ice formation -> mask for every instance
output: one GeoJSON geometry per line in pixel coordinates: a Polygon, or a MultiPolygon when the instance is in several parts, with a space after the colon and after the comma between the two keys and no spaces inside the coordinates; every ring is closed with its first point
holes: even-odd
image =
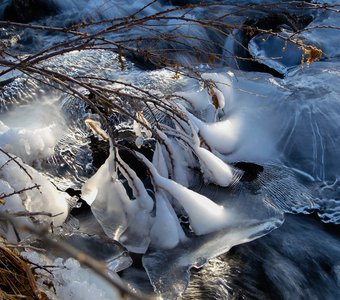
{"type": "MultiPolygon", "coordinates": [[[[20,191],[25,190],[20,195],[20,202],[16,196],[15,199],[15,205],[12,201],[9,209],[12,211],[17,211],[21,210],[23,205],[30,212],[42,212],[49,213],[53,216],[52,218],[42,216],[37,218],[43,220],[58,226],[62,225],[68,215],[69,207],[68,203],[69,195],[63,192],[57,190],[55,186],[44,176],[28,165],[22,162],[20,158],[14,158],[2,152],[0,154],[0,176],[5,185],[12,191],[20,191]]],[[[11,201],[11,198],[9,198],[6,202],[11,201]]]]}
{"type": "Polygon", "coordinates": [[[64,127],[64,120],[55,103],[57,99],[41,99],[26,105],[19,105],[14,109],[2,116],[0,123],[0,148],[20,157],[25,162],[31,164],[50,157],[54,154],[54,149],[62,135],[62,131],[64,127]]]}
{"type": "MultiPolygon", "coordinates": [[[[191,228],[196,235],[203,235],[218,231],[232,224],[234,219],[227,209],[208,198],[188,188],[191,178],[187,176],[189,166],[194,167],[198,164],[206,182],[225,187],[235,184],[242,175],[241,171],[230,166],[210,150],[218,148],[223,125],[231,120],[223,121],[214,130],[213,123],[206,125],[186,110],[183,106],[179,105],[183,112],[189,116],[188,125],[182,122],[182,126],[186,127],[189,132],[182,132],[178,125],[177,130],[164,125],[164,131],[155,130],[161,142],[156,143],[152,161],[136,151],[135,154],[144,164],[150,173],[153,187],[153,197],[150,196],[143,183],[131,168],[128,163],[121,159],[117,150],[111,147],[110,156],[93,177],[86,182],[82,190],[82,196],[92,208],[93,212],[109,236],[118,240],[132,252],[145,253],[150,243],[153,247],[169,249],[188,239],[181,226],[177,214],[182,210],[188,215],[191,228]],[[122,174],[131,190],[133,195],[132,200],[128,195],[117,172],[122,174]],[[200,145],[199,135],[203,138],[209,150],[200,145]],[[189,159],[183,160],[186,155],[178,155],[189,151],[193,156],[189,159]],[[220,132],[214,135],[215,131],[220,132]],[[192,157],[196,156],[196,160],[192,157]]],[[[221,90],[230,94],[230,81],[221,76],[205,74],[206,79],[216,78],[225,81],[216,83],[221,90]]],[[[216,110],[225,108],[225,98],[221,91],[214,90],[215,95],[219,98],[216,110]]],[[[140,125],[134,120],[133,130],[137,137],[142,134],[140,125]]],[[[226,144],[230,141],[226,140],[226,144]]]]}
{"type": "MultiPolygon", "coordinates": [[[[92,271],[86,268],[83,268],[77,260],[71,258],[65,259],[59,258],[52,260],[40,253],[34,252],[24,252],[23,256],[33,263],[40,265],[52,265],[54,266],[49,273],[43,270],[38,271],[40,278],[38,282],[39,288],[43,290],[48,296],[51,299],[57,300],[62,299],[89,300],[96,299],[111,300],[120,299],[119,292],[110,285],[101,279],[92,271]],[[55,290],[48,290],[46,284],[43,283],[50,280],[55,290]]],[[[117,276],[116,274],[112,273],[111,276],[117,276]]]]}
{"type": "Polygon", "coordinates": [[[19,194],[6,198],[6,205],[2,209],[13,211],[22,211],[50,213],[53,217],[39,216],[36,218],[52,223],[56,226],[62,225],[68,215],[69,208],[68,199],[70,198],[67,194],[59,191],[47,178],[29,165],[39,166],[42,160],[49,158],[54,154],[54,149],[60,138],[64,122],[59,111],[54,105],[55,99],[46,99],[25,105],[19,106],[4,116],[0,122],[0,176],[3,186],[7,186],[6,191],[1,191],[4,195],[18,191],[23,191],[19,194]]]}
{"type": "MultiPolygon", "coordinates": [[[[13,213],[26,211],[25,208],[20,197],[16,194],[13,195],[1,200],[0,208],[0,212],[13,212],[13,213]]],[[[12,226],[8,225],[9,226],[1,226],[0,231],[1,236],[5,237],[8,241],[13,243],[17,242],[17,236],[12,226]]],[[[9,184],[9,183],[1,179],[0,180],[0,190],[2,194],[0,196],[3,197],[3,194],[7,195],[11,194],[15,191],[9,184]]],[[[19,220],[20,224],[27,225],[31,224],[28,218],[20,218],[19,220]]],[[[26,234],[24,235],[20,235],[19,238],[25,238],[26,234]]]]}
{"type": "MultiPolygon", "coordinates": [[[[232,74],[226,75],[210,74],[203,74],[204,80],[208,80],[222,95],[217,95],[219,104],[215,107],[211,102],[211,96],[208,91],[208,87],[199,92],[198,106],[196,106],[194,94],[177,94],[179,97],[176,106],[187,118],[186,122],[175,117],[175,127],[162,124],[162,130],[156,129],[158,140],[155,144],[152,161],[139,152],[135,152],[136,158],[143,162],[152,184],[151,192],[132,169],[131,162],[126,162],[121,158],[118,150],[111,146],[110,156],[93,177],[86,182],[82,191],[82,196],[92,208],[94,214],[108,235],[116,239],[133,252],[144,253],[150,247],[154,249],[176,249],[191,239],[183,228],[179,217],[182,213],[188,217],[191,231],[196,237],[213,235],[226,230],[234,230],[247,215],[249,223],[258,221],[262,210],[269,214],[263,217],[263,222],[280,222],[284,212],[302,212],[319,208],[312,199],[310,192],[296,181],[293,174],[282,168],[267,165],[258,182],[254,178],[254,184],[263,190],[263,197],[257,200],[258,210],[243,212],[238,206],[246,205],[241,200],[238,205],[230,200],[232,190],[236,185],[238,190],[242,185],[239,181],[245,172],[228,162],[240,161],[245,153],[251,158],[251,150],[260,152],[269,145],[266,140],[257,151],[250,134],[254,120],[248,120],[252,113],[252,105],[245,95],[251,98],[253,93],[243,95],[244,100],[236,105],[232,100],[234,94],[243,92],[233,90],[234,79],[232,74]],[[224,190],[227,196],[205,195],[192,189],[191,185],[195,180],[189,171],[191,167],[198,169],[204,182],[224,190]],[[249,122],[251,129],[244,126],[246,118],[249,122]],[[131,189],[132,195],[128,195],[127,186],[131,189]],[[214,119],[208,118],[209,113],[214,119]],[[277,221],[267,221],[271,218],[277,221]]],[[[142,136],[141,127],[134,122],[133,129],[136,136],[142,136]]],[[[263,132],[251,132],[254,137],[259,137],[263,132]]],[[[266,156],[266,162],[273,156],[266,156]]],[[[254,161],[262,161],[257,156],[254,161]]],[[[261,155],[267,155],[265,150],[261,155]]]]}

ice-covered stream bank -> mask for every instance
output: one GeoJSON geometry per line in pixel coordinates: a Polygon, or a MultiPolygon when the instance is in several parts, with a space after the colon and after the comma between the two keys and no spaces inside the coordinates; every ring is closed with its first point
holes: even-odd
{"type": "MultiPolygon", "coordinates": [[[[48,224],[53,222],[55,233],[90,254],[108,261],[111,274],[115,272],[139,289],[153,290],[168,300],[183,294],[184,299],[338,299],[340,287],[339,195],[340,63],[338,58],[339,32],[335,27],[340,16],[336,5],[320,11],[311,4],[304,7],[274,6],[274,12],[264,7],[242,11],[239,5],[224,5],[221,0],[221,6],[189,8],[171,13],[159,21],[163,25],[155,30],[155,21],[104,35],[111,44],[58,55],[37,63],[28,75],[25,71],[5,74],[0,101],[0,195],[6,199],[0,210],[52,213],[55,217],[22,218],[21,222],[48,224]],[[154,43],[167,58],[176,61],[177,66],[171,69],[156,61],[156,52],[148,61],[139,56],[140,52],[115,54],[111,47],[123,41],[131,47],[141,46],[145,51],[154,43]],[[323,56],[309,64],[300,65],[302,55],[312,55],[299,44],[284,44],[281,39],[294,34],[295,39],[322,49],[323,56]],[[214,30],[197,25],[193,20],[209,20],[230,13],[233,30],[214,30]],[[155,35],[173,32],[177,42],[164,38],[155,42],[155,35]],[[237,26],[240,22],[258,30],[247,34],[237,26]],[[115,132],[115,142],[109,146],[107,124],[115,132]],[[242,55],[244,46],[250,49],[244,61],[229,57],[242,55]],[[180,66],[192,66],[190,77],[181,73],[180,66]],[[190,282],[190,269],[194,267],[201,267],[190,282]],[[185,18],[186,25],[178,24],[175,18],[185,18]],[[138,45],[137,37],[151,38],[138,45]],[[106,257],[99,255],[108,242],[106,257]],[[268,37],[270,28],[280,35],[268,37]],[[46,76],[59,73],[58,81],[46,76]],[[287,48],[281,58],[277,58],[283,46],[287,48]],[[189,51],[199,47],[202,55],[189,51]],[[216,56],[213,60],[206,52],[213,52],[216,56]],[[97,110],[89,104],[90,100],[97,104],[97,110]],[[166,52],[169,46],[177,51],[166,52]],[[6,197],[17,190],[21,193],[6,197]],[[105,113],[107,125],[101,117],[105,113]],[[131,259],[125,249],[133,254],[131,259]]],[[[104,28],[106,19],[127,16],[143,8],[148,1],[135,1],[128,8],[124,1],[51,1],[57,8],[50,17],[37,19],[35,24],[58,27],[92,19],[89,35],[104,28]]],[[[85,272],[75,285],[67,284],[80,269],[74,261],[62,263],[58,253],[46,258],[30,252],[27,256],[37,263],[58,265],[54,282],[58,298],[91,299],[98,292],[102,300],[111,297],[111,289],[85,272]]],[[[0,37],[21,57],[63,41],[65,37],[62,33],[3,27],[0,37]]],[[[158,1],[140,11],[140,18],[175,8],[169,1],[158,1]]],[[[10,225],[0,230],[11,242],[19,238],[10,225]]],[[[14,57],[4,61],[17,62],[14,57]]]]}

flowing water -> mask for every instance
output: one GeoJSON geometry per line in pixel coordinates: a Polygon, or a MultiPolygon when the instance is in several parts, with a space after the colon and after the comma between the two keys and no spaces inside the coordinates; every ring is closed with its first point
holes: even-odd
{"type": "MultiPolygon", "coordinates": [[[[201,74],[200,80],[177,72],[152,59],[147,60],[137,52],[117,54],[110,47],[69,52],[46,60],[39,65],[74,78],[99,77],[107,80],[107,86],[117,88],[121,81],[155,94],[177,97],[176,102],[191,124],[192,135],[187,134],[186,124],[169,129],[171,122],[164,117],[164,142],[175,156],[166,156],[164,148],[153,139],[150,132],[121,116],[109,115],[109,123],[123,134],[128,146],[135,150],[143,146],[138,158],[145,164],[152,179],[131,162],[128,153],[113,153],[106,142],[86,127],[86,120],[100,122],[100,116],[79,99],[15,69],[0,78],[0,147],[19,158],[34,182],[42,186],[40,191],[30,190],[25,193],[24,206],[30,211],[65,212],[55,220],[55,225],[63,225],[59,235],[96,258],[107,260],[111,271],[115,271],[132,285],[147,292],[153,291],[167,300],[179,297],[186,299],[340,299],[340,244],[339,235],[340,211],[340,59],[339,7],[336,2],[290,3],[258,1],[219,1],[220,5],[191,7],[178,10],[184,4],[196,4],[201,1],[155,1],[148,7],[149,1],[91,0],[50,0],[54,13],[32,22],[38,25],[64,27],[91,20],[92,24],[85,30],[91,35],[107,26],[104,20],[125,17],[137,13],[141,19],[168,9],[170,17],[115,32],[105,37],[114,43],[125,41],[129,47],[153,48],[178,65],[190,66],[190,70],[201,74]],[[233,27],[214,29],[195,22],[202,20],[215,20],[219,17],[233,27]],[[311,53],[302,45],[312,45],[324,53],[315,61],[309,61],[311,53]],[[211,103],[212,92],[204,85],[204,79],[214,83],[215,102],[211,103]],[[252,26],[258,30],[251,33],[239,28],[239,24],[252,26]],[[120,172],[115,172],[115,158],[121,162],[120,172]],[[176,41],[164,38],[171,31],[176,41]],[[177,18],[188,18],[180,24],[177,18]],[[287,37],[296,42],[284,41],[287,37]],[[244,56],[245,60],[234,58],[244,56]]],[[[2,41],[22,57],[61,42],[67,38],[62,32],[5,27],[0,32],[2,41]]],[[[100,293],[102,299],[113,297],[112,291],[101,283],[85,286],[94,278],[84,273],[83,284],[68,287],[68,283],[79,267],[68,262],[69,273],[55,273],[57,277],[66,287],[56,286],[60,299],[71,297],[67,290],[76,289],[80,300],[100,293]],[[88,288],[88,294],[79,291],[88,288]]],[[[0,152],[0,192],[5,194],[33,185],[25,173],[4,154],[0,152]]],[[[22,198],[14,194],[4,209],[22,210],[22,198]]],[[[0,16],[6,17],[4,10],[10,1],[1,1],[0,16]]],[[[79,88],[79,94],[87,95],[84,88],[79,88]]],[[[125,87],[127,94],[137,92],[125,87]]],[[[14,232],[6,231],[9,239],[14,232]]],[[[59,252],[54,257],[64,257],[59,252]]]]}

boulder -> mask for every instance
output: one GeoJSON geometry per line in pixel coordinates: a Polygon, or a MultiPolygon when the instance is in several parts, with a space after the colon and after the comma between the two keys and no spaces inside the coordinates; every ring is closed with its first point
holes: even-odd
{"type": "Polygon", "coordinates": [[[56,4],[51,0],[12,0],[10,4],[5,8],[4,13],[4,20],[25,23],[38,20],[47,16],[54,15],[58,11],[56,4]]]}

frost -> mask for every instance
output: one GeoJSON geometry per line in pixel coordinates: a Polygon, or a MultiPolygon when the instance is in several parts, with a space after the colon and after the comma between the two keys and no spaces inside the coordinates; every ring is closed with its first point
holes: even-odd
{"type": "Polygon", "coordinates": [[[67,218],[69,207],[67,202],[69,198],[68,194],[58,191],[52,183],[48,181],[48,179],[38,172],[29,166],[24,164],[18,157],[15,162],[2,152],[0,152],[0,166],[3,166],[0,170],[0,179],[8,183],[11,189],[18,191],[32,187],[37,184],[39,188],[34,188],[21,193],[20,196],[26,209],[30,212],[47,212],[56,216],[52,218],[41,216],[37,218],[54,224],[56,226],[60,226],[65,220],[67,218]]]}
{"type": "Polygon", "coordinates": [[[211,123],[206,123],[202,121],[186,110],[186,114],[197,129],[199,134],[203,139],[206,144],[212,149],[216,150],[222,154],[227,154],[232,152],[236,147],[239,137],[240,125],[238,119],[235,117],[217,122],[211,123]]]}
{"type": "MultiPolygon", "coordinates": [[[[42,255],[35,252],[26,252],[22,254],[30,261],[39,265],[52,265],[56,267],[50,269],[51,274],[46,272],[42,274],[40,281],[39,279],[40,288],[46,292],[50,299],[57,300],[67,299],[82,300],[88,300],[97,299],[110,300],[121,299],[119,292],[110,285],[97,276],[94,272],[84,267],[80,266],[79,262],[74,259],[70,258],[64,261],[63,259],[58,258],[53,261],[42,255]],[[47,290],[44,281],[50,280],[55,290],[47,290]]],[[[109,275],[117,277],[117,275],[112,273],[109,275]]]]}
{"type": "Polygon", "coordinates": [[[161,146],[157,141],[156,146],[154,152],[153,158],[152,162],[155,167],[160,175],[167,178],[169,174],[168,173],[168,169],[166,163],[165,156],[164,158],[163,151],[161,146]]]}
{"type": "Polygon", "coordinates": [[[30,164],[37,161],[48,158],[54,154],[54,148],[61,137],[64,124],[64,121],[58,108],[54,105],[55,99],[48,99],[41,102],[34,102],[24,106],[19,106],[14,110],[7,114],[0,122],[0,147],[5,150],[18,156],[26,163],[30,164]]]}
{"type": "MultiPolygon", "coordinates": [[[[2,202],[0,205],[0,211],[5,212],[20,212],[25,211],[25,207],[23,205],[19,195],[15,194],[2,200],[2,202]]],[[[0,235],[4,237],[11,242],[17,242],[17,237],[12,226],[0,226],[0,235]]],[[[14,192],[14,190],[9,184],[9,183],[0,179],[0,200],[1,198],[1,194],[10,194],[14,192]]],[[[18,220],[19,224],[27,225],[31,223],[28,218],[19,218],[18,220]]],[[[24,238],[25,236],[24,234],[20,234],[20,238],[24,238]]]]}

